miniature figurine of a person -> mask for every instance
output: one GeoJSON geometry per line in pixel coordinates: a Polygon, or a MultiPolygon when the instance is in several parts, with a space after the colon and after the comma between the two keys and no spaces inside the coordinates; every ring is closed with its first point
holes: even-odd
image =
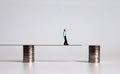
{"type": "Polygon", "coordinates": [[[64,40],[64,45],[69,45],[67,41],[67,37],[66,34],[67,36],[66,30],[65,28],[63,32],[64,40]]]}

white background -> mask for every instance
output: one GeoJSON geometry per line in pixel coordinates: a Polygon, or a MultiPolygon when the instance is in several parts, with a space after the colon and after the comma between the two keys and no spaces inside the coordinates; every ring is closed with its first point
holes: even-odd
{"type": "MultiPolygon", "coordinates": [[[[69,44],[81,44],[84,46],[78,47],[35,47],[35,54],[36,60],[65,59],[77,60],[81,60],[85,61],[88,60],[88,45],[93,45],[93,44],[102,46],[101,47],[101,59],[106,60],[106,59],[110,59],[119,60],[120,50],[120,32],[119,34],[120,28],[120,1],[118,0],[0,0],[0,44],[63,44],[63,35],[62,37],[63,29],[66,28],[67,30],[68,40],[69,44]]],[[[6,47],[0,46],[0,60],[22,60],[22,47],[6,47]]]]}

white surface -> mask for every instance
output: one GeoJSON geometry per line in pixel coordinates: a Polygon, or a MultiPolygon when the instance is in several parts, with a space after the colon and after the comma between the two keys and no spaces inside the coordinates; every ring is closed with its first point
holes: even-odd
{"type": "Polygon", "coordinates": [[[120,26],[120,0],[0,0],[0,44],[8,43],[17,43],[22,44],[24,43],[29,44],[33,43],[38,44],[36,43],[41,44],[45,43],[49,44],[53,43],[54,44],[61,44],[63,43],[63,39],[62,34],[64,28],[68,29],[67,30],[68,40],[69,44],[83,44],[83,46],[79,48],[80,47],[36,47],[35,53],[36,59],[37,60],[75,60],[88,61],[88,45],[95,44],[96,44],[101,46],[101,56],[102,62],[98,65],[81,62],[37,62],[32,65],[24,64],[20,62],[16,62],[12,61],[13,62],[6,61],[5,63],[5,60],[22,60],[22,47],[0,47],[0,74],[119,74],[120,72],[120,70],[119,72],[120,66],[119,61],[113,61],[116,60],[120,60],[120,26]]]}
{"type": "Polygon", "coordinates": [[[119,63],[120,61],[101,61],[101,63],[99,64],[93,64],[85,62],[81,62],[69,61],[65,62],[64,60],[64,62],[58,61],[59,62],[54,61],[50,62],[52,61],[42,61],[41,63],[41,61],[33,63],[34,64],[28,64],[17,61],[12,61],[8,60],[10,61],[4,61],[0,62],[0,74],[118,74],[120,73],[119,68],[120,70],[120,63],[119,63]]]}
{"type": "MultiPolygon", "coordinates": [[[[37,43],[44,44],[62,44],[63,42],[63,29],[65,28],[67,29],[67,33],[68,39],[69,44],[83,44],[83,47],[78,48],[74,48],[48,47],[42,47],[36,48],[36,59],[40,60],[42,59],[44,60],[49,59],[68,59],[75,60],[73,59],[87,60],[88,58],[88,45],[95,44],[100,45],[101,47],[101,59],[120,59],[120,29],[120,0],[0,0],[0,44],[8,43],[7,44],[13,43],[25,44],[23,43],[30,44],[34,43],[37,44],[37,43]],[[37,49],[41,49],[42,50],[37,50],[37,49]]],[[[22,47],[0,47],[0,59],[3,60],[9,60],[9,59],[13,60],[18,59],[22,60],[22,47]]]]}

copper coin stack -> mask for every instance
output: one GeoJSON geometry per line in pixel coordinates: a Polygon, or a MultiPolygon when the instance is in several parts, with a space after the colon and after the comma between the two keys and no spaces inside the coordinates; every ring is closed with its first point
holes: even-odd
{"type": "Polygon", "coordinates": [[[34,62],[34,45],[23,45],[23,62],[29,62],[27,63],[31,62],[34,62]]]}
{"type": "Polygon", "coordinates": [[[92,63],[100,63],[100,45],[89,45],[89,62],[92,63]]]}

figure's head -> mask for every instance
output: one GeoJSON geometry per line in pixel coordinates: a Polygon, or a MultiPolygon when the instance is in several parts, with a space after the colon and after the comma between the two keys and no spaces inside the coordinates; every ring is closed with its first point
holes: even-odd
{"type": "Polygon", "coordinates": [[[66,29],[63,30],[66,31],[66,29]]]}

